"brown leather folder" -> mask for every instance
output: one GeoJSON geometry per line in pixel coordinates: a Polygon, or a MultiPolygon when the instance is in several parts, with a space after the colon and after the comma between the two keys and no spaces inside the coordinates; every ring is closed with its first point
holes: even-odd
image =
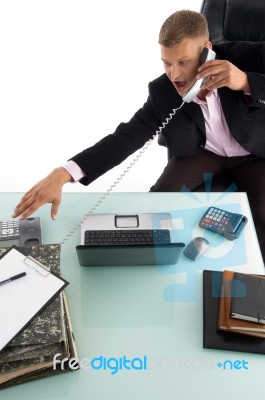
{"type": "Polygon", "coordinates": [[[217,349],[229,351],[233,351],[265,354],[265,340],[260,338],[229,332],[218,330],[217,325],[218,322],[219,306],[222,284],[222,272],[205,270],[203,273],[203,348],[217,349]]]}
{"type": "Polygon", "coordinates": [[[265,325],[253,322],[231,318],[231,307],[232,299],[231,295],[232,289],[232,283],[234,275],[234,271],[228,271],[224,270],[222,278],[222,284],[220,300],[219,306],[218,325],[218,329],[233,332],[264,338],[265,338],[265,325]]]}

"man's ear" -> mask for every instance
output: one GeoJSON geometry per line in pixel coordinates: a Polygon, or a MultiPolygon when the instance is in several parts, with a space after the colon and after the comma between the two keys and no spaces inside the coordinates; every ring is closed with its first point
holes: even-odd
{"type": "Polygon", "coordinates": [[[210,49],[212,49],[212,47],[213,47],[211,42],[210,41],[206,41],[204,44],[204,47],[206,47],[210,49]]]}

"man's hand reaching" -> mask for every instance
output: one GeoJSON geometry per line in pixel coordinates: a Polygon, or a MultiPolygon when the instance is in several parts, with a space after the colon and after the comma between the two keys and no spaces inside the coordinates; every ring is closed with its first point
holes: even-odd
{"type": "Polygon", "coordinates": [[[40,181],[29,190],[22,198],[20,202],[16,207],[12,215],[13,218],[19,217],[21,219],[26,219],[33,213],[43,205],[47,203],[52,203],[51,211],[51,215],[52,219],[56,219],[56,217],[61,200],[62,192],[62,188],[64,184],[71,181],[72,179],[71,175],[62,167],[59,167],[54,170],[45,178],[40,181]]]}

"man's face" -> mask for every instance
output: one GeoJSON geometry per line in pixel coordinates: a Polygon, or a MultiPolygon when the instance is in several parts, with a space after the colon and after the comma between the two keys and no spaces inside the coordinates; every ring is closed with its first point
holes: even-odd
{"type": "Polygon", "coordinates": [[[190,89],[196,79],[196,75],[198,74],[198,69],[200,64],[199,60],[203,47],[212,48],[211,43],[201,38],[199,39],[184,39],[181,43],[170,48],[161,45],[161,58],[164,64],[165,72],[168,77],[171,81],[176,89],[178,93],[181,97],[190,89]]]}

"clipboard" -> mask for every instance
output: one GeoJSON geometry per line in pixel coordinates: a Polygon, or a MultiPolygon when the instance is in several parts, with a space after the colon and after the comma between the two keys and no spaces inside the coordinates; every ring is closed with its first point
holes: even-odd
{"type": "Polygon", "coordinates": [[[8,283],[0,287],[0,351],[37,316],[69,283],[57,275],[51,272],[42,264],[30,256],[27,256],[20,250],[16,246],[12,246],[0,259],[0,282],[19,273],[26,272],[26,275],[21,278],[8,283]]]}

